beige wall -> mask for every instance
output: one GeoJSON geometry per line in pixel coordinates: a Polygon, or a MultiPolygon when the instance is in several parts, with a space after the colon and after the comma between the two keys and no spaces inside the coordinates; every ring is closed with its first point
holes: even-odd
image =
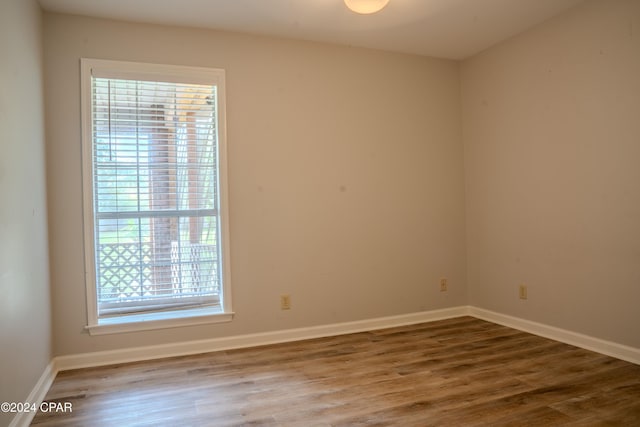
{"type": "Polygon", "coordinates": [[[640,3],[636,0],[599,0],[589,1],[546,23],[463,63],[461,75],[462,80],[467,206],[469,300],[473,305],[640,348],[640,3]],[[519,301],[517,287],[522,281],[528,285],[529,300],[519,301]]]}
{"type": "MultiPolygon", "coordinates": [[[[0,2],[0,293],[0,398],[0,402],[24,401],[49,362],[51,357],[49,282],[45,178],[44,112],[43,108],[41,14],[35,1],[7,0],[0,2]]],[[[8,425],[14,414],[0,413],[0,425],[8,425]]]]}
{"type": "Polygon", "coordinates": [[[46,105],[48,145],[48,189],[50,196],[51,252],[55,355],[60,355],[351,321],[466,304],[464,191],[458,63],[449,61],[329,45],[192,29],[133,24],[53,14],[45,14],[46,105]],[[86,321],[82,236],[79,87],[79,59],[85,57],[226,68],[229,159],[231,252],[235,317],[232,323],[126,334],[92,337],[83,332],[86,321]],[[279,294],[291,293],[292,311],[279,310],[279,294]],[[442,275],[450,278],[449,293],[439,293],[438,281],[442,275]]]}
{"type": "Polygon", "coordinates": [[[462,95],[456,62],[329,45],[211,31],[134,24],[45,13],[45,48],[48,150],[48,170],[55,354],[60,355],[341,322],[467,304],[474,305],[640,348],[640,336],[632,326],[640,323],[635,304],[640,294],[640,236],[639,153],[639,3],[635,1],[589,1],[544,24],[462,63],[462,95]],[[90,338],[83,330],[86,320],[83,274],[79,110],[79,57],[218,67],[227,69],[233,291],[236,315],[233,323],[90,338]],[[280,312],[277,299],[282,292],[292,294],[293,311],[280,312]],[[461,128],[464,133],[466,185],[466,246],[461,128]],[[450,277],[450,292],[438,293],[437,282],[440,276],[450,277]],[[519,283],[527,283],[530,298],[523,302],[516,297],[519,283]]]}

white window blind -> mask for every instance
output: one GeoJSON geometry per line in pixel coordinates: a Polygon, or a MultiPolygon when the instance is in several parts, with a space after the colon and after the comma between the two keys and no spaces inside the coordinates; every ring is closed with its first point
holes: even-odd
{"type": "Polygon", "coordinates": [[[130,74],[139,78],[122,77],[116,73],[92,72],[90,79],[91,131],[91,189],[96,306],[98,318],[145,312],[212,306],[221,307],[224,296],[220,206],[218,111],[219,96],[217,84],[196,84],[169,76],[163,80],[161,74],[130,74]]]}

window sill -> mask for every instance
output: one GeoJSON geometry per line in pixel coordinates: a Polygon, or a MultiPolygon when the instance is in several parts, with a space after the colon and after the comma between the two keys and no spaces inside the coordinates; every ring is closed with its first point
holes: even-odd
{"type": "Polygon", "coordinates": [[[144,313],[99,319],[97,324],[87,326],[90,335],[100,335],[122,333],[170,328],[227,322],[231,321],[234,313],[231,312],[225,313],[217,309],[205,308],[198,309],[169,311],[164,312],[144,313]]]}

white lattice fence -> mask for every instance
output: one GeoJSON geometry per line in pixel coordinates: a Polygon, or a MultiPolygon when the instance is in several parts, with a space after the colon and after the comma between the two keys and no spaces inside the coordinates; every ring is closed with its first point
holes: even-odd
{"type": "MultiPolygon", "coordinates": [[[[166,265],[167,260],[160,260],[154,263],[152,245],[148,244],[139,245],[135,243],[126,244],[120,243],[98,245],[98,261],[97,265],[100,270],[99,283],[100,300],[120,300],[154,295],[158,294],[154,283],[153,272],[155,266],[166,265]]],[[[215,245],[172,242],[170,261],[172,289],[163,289],[163,294],[186,294],[208,292],[219,293],[219,278],[217,268],[217,255],[215,245]]]]}

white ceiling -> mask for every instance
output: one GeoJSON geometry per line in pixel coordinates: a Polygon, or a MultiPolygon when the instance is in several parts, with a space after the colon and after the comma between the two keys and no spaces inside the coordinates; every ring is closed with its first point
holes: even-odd
{"type": "Polygon", "coordinates": [[[454,59],[462,59],[473,55],[569,8],[583,0],[391,0],[386,8],[374,15],[359,15],[349,11],[341,0],[39,0],[43,10],[132,21],[217,29],[341,44],[454,59]]]}

